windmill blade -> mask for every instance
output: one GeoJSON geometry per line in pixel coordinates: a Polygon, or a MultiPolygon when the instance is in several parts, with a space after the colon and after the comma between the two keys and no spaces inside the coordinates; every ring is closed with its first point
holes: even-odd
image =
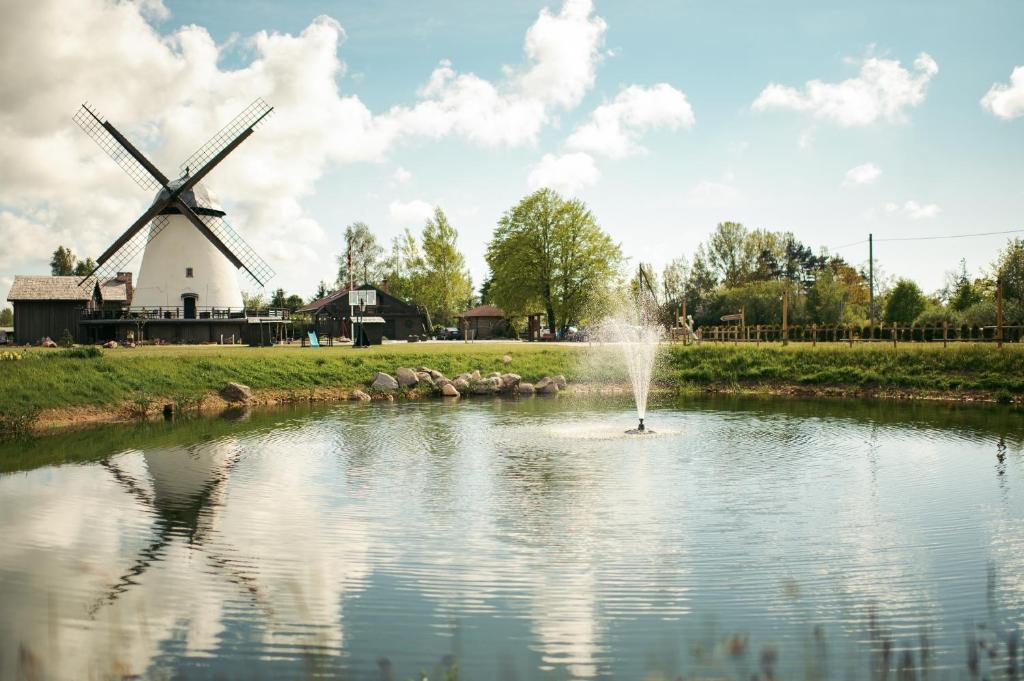
{"type": "Polygon", "coordinates": [[[168,179],[135,147],[111,124],[104,120],[84,103],[72,119],[104,151],[143,189],[151,191],[168,184],[168,179]]]}
{"type": "Polygon", "coordinates": [[[261,258],[249,244],[237,233],[222,216],[201,215],[200,218],[219,239],[229,247],[237,259],[241,262],[241,266],[254,283],[261,287],[265,286],[267,282],[275,276],[275,272],[267,262],[261,258]]]}
{"type": "Polygon", "coordinates": [[[212,232],[206,223],[186,204],[179,198],[175,198],[175,204],[186,218],[232,263],[237,268],[241,268],[245,266],[218,236],[212,232]]]}
{"type": "MultiPolygon", "coordinates": [[[[274,110],[261,98],[257,98],[244,110],[183,162],[178,169],[184,174],[195,176],[200,173],[204,175],[210,170],[205,167],[216,157],[217,163],[246,138],[251,135],[257,124],[274,110]]],[[[213,163],[210,169],[217,164],[213,163]]]]}
{"type": "Polygon", "coordinates": [[[93,270],[80,280],[79,287],[99,271],[107,272],[111,271],[115,273],[125,264],[129,262],[142,251],[147,243],[167,225],[167,217],[160,214],[173,200],[169,197],[151,205],[120,237],[111,244],[97,260],[97,265],[93,270]],[[152,221],[157,229],[150,229],[148,234],[143,232],[143,228],[152,221]]]}

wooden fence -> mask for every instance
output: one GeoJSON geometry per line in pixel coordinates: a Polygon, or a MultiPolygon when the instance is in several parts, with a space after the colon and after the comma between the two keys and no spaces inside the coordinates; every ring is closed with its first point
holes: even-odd
{"type": "Polygon", "coordinates": [[[1024,326],[1018,325],[1001,326],[937,325],[899,325],[895,324],[870,326],[842,325],[793,325],[786,327],[774,325],[731,325],[704,326],[697,330],[699,340],[704,342],[741,343],[782,342],[807,342],[813,344],[820,342],[871,343],[941,343],[945,346],[951,343],[970,342],[1020,343],[1024,335],[1024,326]]]}

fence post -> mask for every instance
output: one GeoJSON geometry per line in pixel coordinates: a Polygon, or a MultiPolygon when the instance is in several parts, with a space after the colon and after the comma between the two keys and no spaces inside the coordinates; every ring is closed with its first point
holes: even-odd
{"type": "Polygon", "coordinates": [[[895,322],[892,322],[892,335],[893,345],[895,349],[897,345],[897,326],[895,322]]]}
{"type": "Polygon", "coordinates": [[[761,332],[761,325],[759,324],[757,325],[756,326],[756,346],[760,347],[759,346],[760,344],[761,332]]]}
{"type": "Polygon", "coordinates": [[[848,342],[850,347],[852,347],[854,338],[853,337],[853,326],[848,324],[847,326],[848,342]]]}
{"type": "Polygon", "coordinates": [[[948,321],[943,321],[943,346],[944,348],[948,347],[948,321]]]}
{"type": "Polygon", "coordinates": [[[997,278],[997,326],[996,330],[997,346],[1001,348],[1003,344],[1003,282],[1001,276],[997,278]]]}
{"type": "Polygon", "coordinates": [[[817,324],[815,323],[813,324],[812,325],[812,347],[816,347],[817,335],[817,324]]]}

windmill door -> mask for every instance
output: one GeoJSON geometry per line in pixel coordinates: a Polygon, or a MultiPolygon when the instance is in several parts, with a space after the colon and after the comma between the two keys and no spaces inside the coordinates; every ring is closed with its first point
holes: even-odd
{"type": "Polygon", "coordinates": [[[197,309],[196,304],[197,298],[194,296],[186,296],[183,298],[184,312],[184,319],[197,319],[197,309]]]}

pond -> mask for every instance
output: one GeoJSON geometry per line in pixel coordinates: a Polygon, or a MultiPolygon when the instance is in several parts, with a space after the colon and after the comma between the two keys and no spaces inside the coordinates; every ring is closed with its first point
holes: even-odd
{"type": "Polygon", "coordinates": [[[903,667],[959,678],[973,673],[1008,676],[1024,616],[1024,415],[1009,408],[913,403],[694,398],[652,405],[647,418],[655,436],[624,436],[636,420],[628,403],[553,399],[353,404],[255,412],[169,423],[112,426],[0,446],[0,678],[299,678],[394,679],[509,679],[726,677],[875,678],[903,667]]]}

